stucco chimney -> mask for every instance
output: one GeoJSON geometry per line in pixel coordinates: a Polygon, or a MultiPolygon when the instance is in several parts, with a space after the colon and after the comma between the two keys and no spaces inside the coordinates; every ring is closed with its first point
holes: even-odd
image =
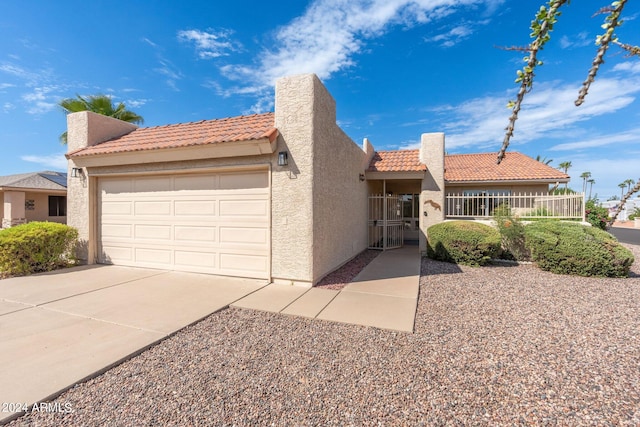
{"type": "Polygon", "coordinates": [[[138,128],[135,124],[126,122],[110,117],[88,111],[73,113],[67,115],[67,131],[68,151],[70,152],[106,141],[129,133],[138,128]]]}
{"type": "MultiPolygon", "coordinates": [[[[90,216],[94,214],[95,203],[92,199],[92,192],[95,185],[95,178],[89,177],[87,173],[83,173],[76,177],[72,177],[72,169],[78,167],[72,158],[68,161],[67,196],[67,224],[77,229],[79,234],[79,244],[76,255],[82,263],[94,264],[96,256],[94,243],[95,237],[90,227],[90,216]]],[[[116,119],[88,111],[67,114],[67,145],[68,153],[112,139],[129,133],[136,129],[136,125],[116,119]]]]}

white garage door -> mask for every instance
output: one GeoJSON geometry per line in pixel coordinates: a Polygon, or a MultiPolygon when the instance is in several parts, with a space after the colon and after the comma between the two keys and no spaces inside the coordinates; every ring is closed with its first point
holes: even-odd
{"type": "Polygon", "coordinates": [[[267,171],[248,171],[244,172],[197,174],[99,178],[99,262],[129,266],[146,267],[235,276],[268,279],[270,271],[270,191],[267,171]]]}

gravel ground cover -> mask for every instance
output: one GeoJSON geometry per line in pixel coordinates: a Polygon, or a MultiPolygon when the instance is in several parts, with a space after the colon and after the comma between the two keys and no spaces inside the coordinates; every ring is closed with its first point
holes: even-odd
{"type": "Polygon", "coordinates": [[[348,284],[372,261],[381,253],[381,251],[375,250],[365,250],[359,254],[347,263],[321,280],[315,287],[326,289],[340,290],[348,284]]]}
{"type": "Polygon", "coordinates": [[[69,414],[36,412],[15,420],[11,425],[57,426],[66,425],[284,425],[489,425],[640,425],[640,246],[630,246],[636,257],[631,279],[580,278],[546,273],[531,265],[472,268],[423,259],[415,334],[409,334],[238,309],[226,309],[184,330],[138,356],[59,396],[53,403],[72,410],[69,414]]]}

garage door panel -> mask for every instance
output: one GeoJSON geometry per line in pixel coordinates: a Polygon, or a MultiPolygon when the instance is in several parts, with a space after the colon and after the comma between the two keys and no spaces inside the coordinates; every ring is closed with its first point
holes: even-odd
{"type": "Polygon", "coordinates": [[[262,249],[267,243],[268,235],[267,230],[257,228],[239,227],[220,227],[219,234],[220,232],[220,241],[221,245],[230,244],[236,244],[255,245],[262,249]]]}
{"type": "Polygon", "coordinates": [[[134,252],[135,256],[135,261],[150,264],[148,263],[155,264],[170,265],[173,263],[172,256],[172,251],[168,249],[155,249],[139,247],[136,247],[134,252]]]}
{"type": "Polygon", "coordinates": [[[224,190],[254,189],[261,188],[265,189],[268,188],[268,175],[263,172],[245,172],[243,173],[223,173],[219,175],[219,189],[224,190]]]}
{"type": "Polygon", "coordinates": [[[136,225],[134,228],[134,238],[137,239],[165,240],[171,239],[172,231],[172,225],[136,225]]]}
{"type": "Polygon", "coordinates": [[[160,177],[153,176],[155,177],[139,177],[134,180],[134,191],[138,193],[141,192],[160,192],[169,190],[169,191],[173,189],[172,177],[168,176],[160,177]]]}
{"type": "Polygon", "coordinates": [[[234,254],[228,254],[224,253],[220,255],[220,267],[222,270],[233,271],[250,271],[256,273],[264,270],[267,266],[267,257],[265,256],[234,254]]]}
{"type": "Polygon", "coordinates": [[[133,181],[129,179],[125,178],[121,179],[113,178],[108,181],[103,182],[103,185],[101,185],[101,192],[108,194],[112,194],[133,193],[133,181]]]}
{"type": "Polygon", "coordinates": [[[101,231],[103,237],[114,238],[129,238],[133,237],[133,226],[129,224],[103,224],[101,231]]]}
{"type": "Polygon", "coordinates": [[[103,178],[99,179],[100,193],[100,233],[102,261],[116,264],[258,278],[269,278],[270,264],[270,190],[267,170],[236,173],[189,175],[103,178]]]}
{"type": "Polygon", "coordinates": [[[110,263],[117,264],[122,263],[122,265],[131,265],[134,260],[133,253],[134,249],[131,247],[114,246],[108,245],[103,245],[103,252],[100,257],[100,261],[104,263],[110,263]]]}
{"type": "Polygon", "coordinates": [[[236,217],[241,216],[249,216],[264,217],[268,212],[268,202],[265,200],[220,200],[220,216],[225,217],[232,216],[236,217]]]}
{"type": "Polygon", "coordinates": [[[111,202],[106,202],[103,204],[102,211],[103,215],[131,215],[133,212],[133,203],[129,201],[113,201],[111,202]]]}
{"type": "Polygon", "coordinates": [[[186,216],[201,215],[214,216],[216,213],[216,202],[209,200],[188,200],[184,201],[175,201],[175,216],[186,216]]]}
{"type": "Polygon", "coordinates": [[[206,227],[208,226],[181,226],[179,225],[174,228],[176,242],[186,243],[187,242],[207,242],[212,243],[216,242],[216,227],[214,226],[206,227]]]}
{"type": "Polygon", "coordinates": [[[176,266],[183,267],[201,267],[208,268],[212,269],[217,267],[216,259],[218,254],[214,253],[190,251],[183,251],[177,250],[175,253],[175,262],[176,266]]]}
{"type": "Polygon", "coordinates": [[[185,176],[176,176],[174,182],[174,190],[179,191],[187,191],[193,193],[198,193],[198,192],[214,190],[218,187],[218,176],[214,175],[200,176],[191,176],[187,175],[185,176]]]}
{"type": "Polygon", "coordinates": [[[134,202],[134,215],[170,215],[172,205],[171,201],[138,201],[134,202]]]}

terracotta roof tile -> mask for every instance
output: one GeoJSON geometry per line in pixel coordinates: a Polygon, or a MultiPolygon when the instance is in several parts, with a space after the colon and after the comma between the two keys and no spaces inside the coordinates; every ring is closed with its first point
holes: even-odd
{"type": "Polygon", "coordinates": [[[569,180],[569,175],[518,152],[508,152],[500,165],[496,164],[497,153],[462,154],[445,155],[445,181],[449,182],[472,181],[503,181],[526,180],[569,180]]]}
{"type": "Polygon", "coordinates": [[[391,151],[377,151],[374,155],[369,166],[368,171],[373,172],[402,172],[425,171],[427,170],[426,166],[419,161],[419,150],[395,150],[391,151]]]}
{"type": "Polygon", "coordinates": [[[174,124],[155,127],[139,128],[126,135],[93,146],[78,150],[68,155],[71,157],[139,151],[174,148],[262,139],[267,137],[271,142],[277,137],[278,132],[274,125],[274,112],[212,120],[205,120],[197,122],[174,124]]]}
{"type": "MultiPolygon", "coordinates": [[[[502,181],[535,180],[561,181],[570,179],[568,175],[554,168],[537,161],[530,157],[517,152],[508,152],[503,161],[497,166],[496,161],[497,157],[496,153],[463,154],[445,155],[445,181],[450,182],[475,181],[502,181]]],[[[419,150],[411,150],[377,151],[373,158],[367,170],[371,172],[397,172],[424,171],[428,168],[419,162],[419,150]]]]}

